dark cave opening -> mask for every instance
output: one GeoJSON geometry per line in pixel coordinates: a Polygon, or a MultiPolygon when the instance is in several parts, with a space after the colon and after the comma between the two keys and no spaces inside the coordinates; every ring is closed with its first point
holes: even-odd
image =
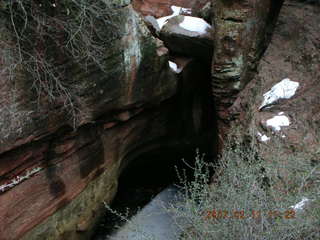
{"type": "MultiPolygon", "coordinates": [[[[123,171],[119,179],[118,191],[114,200],[110,207],[115,211],[129,218],[134,215],[154,198],[159,193],[171,184],[182,185],[181,180],[179,176],[185,176],[188,181],[192,181],[194,175],[194,171],[191,167],[193,168],[197,149],[189,146],[172,149],[168,148],[163,148],[146,153],[131,162],[123,171]]],[[[106,236],[110,235],[119,227],[121,227],[126,222],[115,214],[107,211],[100,223],[93,238],[91,239],[98,240],[107,239],[106,236]]],[[[204,155],[205,161],[212,161],[212,155],[207,152],[200,152],[204,155]]]]}
{"type": "MultiPolygon", "coordinates": [[[[178,178],[177,170],[181,176],[184,172],[188,181],[192,181],[194,176],[194,169],[192,169],[195,163],[196,151],[203,155],[206,162],[211,162],[215,160],[217,141],[217,129],[215,115],[214,105],[212,101],[211,90],[210,64],[197,60],[192,60],[179,76],[178,92],[174,98],[170,100],[171,112],[168,117],[169,121],[170,135],[156,141],[143,149],[134,150],[123,160],[121,174],[119,178],[118,192],[110,207],[113,210],[129,218],[134,215],[154,198],[160,192],[172,184],[181,184],[181,179],[178,178]]],[[[119,227],[125,223],[119,216],[108,211],[101,220],[93,238],[95,240],[100,240],[104,239],[119,227]]]]}

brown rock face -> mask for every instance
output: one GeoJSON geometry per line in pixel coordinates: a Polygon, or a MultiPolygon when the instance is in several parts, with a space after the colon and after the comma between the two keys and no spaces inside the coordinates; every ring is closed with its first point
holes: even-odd
{"type": "MultiPolygon", "coordinates": [[[[2,126],[2,130],[13,128],[8,133],[1,131],[1,138],[0,153],[7,151],[29,142],[38,140],[54,132],[64,125],[74,125],[70,120],[75,121],[77,126],[87,124],[101,117],[105,113],[111,112],[115,114],[133,108],[139,108],[147,103],[158,103],[174,94],[177,82],[172,72],[164,70],[168,63],[168,56],[159,57],[156,51],[164,46],[152,37],[137,13],[136,14],[130,5],[119,9],[115,14],[126,17],[126,21],[117,22],[119,34],[109,44],[106,59],[102,64],[106,65],[104,72],[94,66],[89,66],[85,69],[80,69],[76,64],[68,63],[66,67],[69,76],[65,84],[71,87],[66,87],[67,94],[63,94],[55,98],[55,103],[49,102],[46,92],[38,94],[34,89],[35,82],[33,82],[25,71],[16,68],[14,83],[5,74],[0,78],[1,94],[0,102],[1,110],[1,118],[7,119],[9,124],[2,126]],[[73,100],[74,108],[67,108],[67,112],[63,110],[65,103],[68,94],[73,100]],[[68,114],[68,110],[75,113],[71,120],[68,114]],[[88,80],[94,78],[94,81],[88,80]]],[[[7,38],[14,37],[8,30],[0,37],[7,38]]],[[[8,61],[1,62],[3,68],[10,68],[8,61]]],[[[114,117],[112,115],[108,121],[113,121],[114,117]]]]}
{"type": "Polygon", "coordinates": [[[228,123],[236,117],[231,114],[230,108],[235,101],[238,94],[254,76],[257,65],[263,52],[268,44],[272,31],[283,1],[259,0],[252,0],[238,1],[234,0],[228,1],[213,1],[213,24],[215,32],[213,61],[212,68],[212,90],[216,105],[219,119],[219,129],[222,139],[229,127],[228,123]]]}
{"type": "MultiPolygon", "coordinates": [[[[236,102],[232,108],[233,114],[240,118],[240,122],[237,123],[255,135],[259,143],[257,147],[260,153],[266,160],[279,157],[277,149],[282,151],[281,156],[285,156],[288,160],[292,156],[300,154],[305,154],[300,163],[307,165],[319,162],[319,139],[320,116],[319,112],[320,106],[320,84],[319,86],[320,72],[319,64],[320,58],[320,47],[319,43],[320,35],[319,31],[320,11],[319,6],[314,6],[296,2],[288,2],[283,8],[279,17],[279,23],[276,28],[271,42],[260,62],[258,69],[258,73],[253,80],[240,94],[236,102]],[[261,105],[266,97],[262,96],[283,79],[289,79],[299,86],[290,98],[280,98],[267,106],[261,109],[261,105]],[[275,129],[276,124],[270,124],[275,117],[281,120],[280,116],[286,121],[278,121],[279,128],[275,129]]],[[[283,94],[283,90],[287,92],[293,87],[288,85],[277,94],[283,94]]],[[[291,164],[289,161],[283,164],[291,164]]],[[[282,166],[278,168],[286,168],[282,166]]]]}
{"type": "MultiPolygon", "coordinates": [[[[121,1],[117,13],[125,20],[118,26],[123,34],[115,37],[106,51],[106,59],[105,63],[110,71],[104,72],[90,66],[86,69],[79,69],[69,62],[67,66],[70,78],[68,83],[78,90],[73,97],[83,102],[76,107],[81,116],[75,119],[77,128],[73,130],[65,112],[61,111],[65,99],[59,99],[53,104],[48,103],[45,96],[40,96],[41,108],[35,100],[29,80],[23,69],[14,69],[18,72],[13,80],[4,75],[0,77],[0,110],[1,123],[7,123],[14,128],[4,128],[0,130],[11,130],[7,133],[1,131],[0,160],[0,240],[33,239],[88,239],[95,222],[103,212],[103,201],[110,203],[117,190],[117,180],[123,168],[136,156],[143,152],[160,146],[163,141],[176,143],[180,141],[195,144],[195,138],[201,139],[201,134],[208,132],[199,119],[194,116],[194,107],[201,114],[201,101],[202,91],[198,92],[198,98],[189,90],[178,90],[178,77],[169,67],[167,51],[160,41],[153,38],[138,15],[127,1],[121,1]],[[188,102],[184,102],[180,97],[187,91],[188,102]],[[187,125],[190,131],[185,131],[187,125]],[[183,117],[183,124],[179,116],[183,117]]],[[[9,40],[14,42],[12,32],[5,28],[6,24],[1,24],[0,45],[9,40]]],[[[1,68],[6,68],[8,63],[2,59],[1,68]]],[[[0,17],[2,23],[6,23],[4,18],[0,17]]]]}
{"type": "Polygon", "coordinates": [[[160,111],[155,111],[142,114],[123,124],[104,130],[102,124],[95,124],[82,127],[75,133],[65,130],[57,133],[53,136],[43,140],[7,153],[1,156],[1,163],[2,177],[8,181],[1,181],[1,185],[9,182],[16,178],[25,176],[38,167],[40,170],[0,195],[1,229],[1,239],[51,239],[58,239],[63,238],[72,239],[87,238],[95,221],[103,211],[102,201],[110,202],[117,190],[117,178],[120,173],[119,166],[125,164],[127,155],[136,148],[158,138],[167,136],[168,130],[166,126],[168,107],[160,111]]]}

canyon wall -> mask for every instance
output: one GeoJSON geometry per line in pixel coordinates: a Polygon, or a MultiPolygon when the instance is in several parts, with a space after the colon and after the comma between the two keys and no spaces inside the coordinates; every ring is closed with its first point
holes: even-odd
{"type": "MultiPolygon", "coordinates": [[[[230,128],[236,125],[248,130],[243,130],[242,135],[249,134],[258,140],[262,155],[267,156],[272,152],[270,138],[280,137],[287,145],[317,154],[319,116],[318,111],[319,47],[317,23],[320,8],[295,2],[285,5],[273,37],[272,33],[283,1],[262,1],[258,0],[232,1],[212,0],[213,33],[209,56],[213,48],[212,64],[200,57],[180,56],[170,56],[165,44],[151,35],[138,11],[143,15],[151,15],[157,18],[171,14],[171,4],[198,10],[209,1],[142,1],[114,0],[109,23],[110,42],[100,50],[101,59],[91,62],[84,58],[73,61],[57,48],[63,36],[59,22],[53,22],[47,30],[58,34],[54,40],[30,35],[31,50],[42,56],[44,47],[56,58],[65,80],[62,84],[42,75],[30,76],[30,64],[20,62],[26,55],[20,33],[10,26],[10,16],[1,15],[0,47],[1,51],[0,102],[0,239],[88,239],[96,222],[103,213],[103,202],[110,203],[116,194],[118,178],[124,168],[140,154],[164,146],[183,146],[188,149],[203,145],[216,145],[211,142],[216,127],[212,112],[217,111],[221,147],[230,128]],[[300,84],[296,94],[291,100],[280,98],[263,106],[264,94],[283,79],[300,84]],[[266,123],[272,118],[286,116],[289,122],[279,131],[266,123]],[[18,59],[12,58],[9,49],[21,49],[18,59]],[[177,63],[176,69],[169,67],[169,60],[177,63]],[[184,69],[180,74],[176,71],[183,65],[184,69]]],[[[66,17],[73,10],[58,4],[50,7],[49,14],[66,17]]],[[[74,32],[67,44],[71,44],[78,32],[74,32]]],[[[47,65],[43,64],[39,67],[46,69],[47,65]]],[[[81,50],[73,55],[81,54],[81,50]]]]}
{"type": "MultiPolygon", "coordinates": [[[[213,93],[216,100],[217,109],[220,146],[220,150],[224,151],[223,145],[227,139],[232,139],[246,150],[252,151],[258,164],[262,160],[265,167],[261,169],[261,173],[256,175],[263,178],[263,188],[276,190],[275,195],[279,201],[288,201],[290,194],[299,194],[300,199],[305,196],[314,203],[297,210],[297,214],[304,208],[317,208],[317,193],[319,189],[319,164],[320,160],[319,149],[320,140],[319,123],[319,111],[320,103],[319,94],[320,64],[319,26],[320,6],[304,1],[286,1],[283,5],[276,25],[269,20],[275,27],[272,36],[266,27],[259,39],[254,31],[246,34],[250,21],[245,20],[247,26],[242,29],[243,20],[232,15],[238,11],[216,13],[222,18],[214,20],[222,25],[216,29],[216,40],[213,64],[213,93]],[[262,39],[266,39],[268,44],[261,48],[262,39]],[[309,176],[301,180],[300,172],[309,176]],[[229,131],[232,138],[225,137],[229,131]],[[224,24],[223,21],[232,21],[224,24]]],[[[234,4],[224,5],[227,9],[232,6],[239,7],[236,0],[234,4]]],[[[277,6],[275,14],[280,10],[277,6]]],[[[260,25],[259,32],[263,29],[260,25]]],[[[228,1],[220,1],[221,4],[228,1]]],[[[269,1],[260,1],[264,3],[269,1]]]]}
{"type": "MultiPolygon", "coordinates": [[[[1,57],[0,98],[1,113],[0,178],[0,239],[6,240],[25,239],[88,239],[96,222],[103,213],[104,206],[103,202],[110,203],[116,194],[118,178],[123,168],[139,154],[162,145],[185,143],[187,147],[195,147],[198,139],[207,134],[208,129],[201,127],[201,122],[194,128],[193,111],[196,107],[197,114],[205,104],[201,99],[196,106],[192,100],[204,97],[198,90],[198,98],[188,89],[188,85],[180,83],[182,76],[178,76],[168,65],[168,51],[161,42],[152,36],[139,15],[134,11],[130,1],[112,1],[114,18],[110,18],[110,26],[115,26],[115,33],[108,47],[103,50],[103,71],[92,62],[85,68],[78,67],[82,62],[73,62],[68,59],[60,59],[58,48],[54,50],[66,76],[61,88],[57,88],[55,81],[52,88],[60,90],[61,95],[51,97],[49,89],[42,89],[48,79],[40,78],[36,83],[24,65],[9,58],[4,53],[1,57]]],[[[1,15],[0,51],[20,46],[16,36],[8,21],[7,16],[1,15]]],[[[44,42],[36,36],[34,40],[35,46],[30,46],[31,51],[35,48],[40,52],[50,42],[44,42]]],[[[49,7],[51,14],[60,14],[65,9],[58,3],[49,7]]]]}
{"type": "Polygon", "coordinates": [[[283,6],[270,44],[262,57],[257,69],[257,73],[252,80],[242,91],[230,109],[233,115],[238,117],[233,126],[241,126],[244,130],[243,135],[253,137],[257,140],[257,148],[263,159],[279,158],[279,169],[287,165],[289,170],[290,162],[281,162],[282,158],[290,159],[290,157],[303,155],[299,163],[307,165],[319,163],[319,128],[320,120],[319,113],[320,101],[319,96],[320,62],[319,27],[319,20],[320,7],[295,1],[290,1],[283,6]]]}
{"type": "Polygon", "coordinates": [[[256,68],[263,53],[268,45],[278,14],[284,1],[273,1],[253,0],[235,1],[212,1],[213,21],[215,29],[214,40],[214,52],[212,64],[212,91],[215,101],[217,113],[219,120],[219,124],[220,140],[226,136],[232,120],[236,118],[229,110],[235,101],[238,95],[251,80],[256,73],[256,68]]]}

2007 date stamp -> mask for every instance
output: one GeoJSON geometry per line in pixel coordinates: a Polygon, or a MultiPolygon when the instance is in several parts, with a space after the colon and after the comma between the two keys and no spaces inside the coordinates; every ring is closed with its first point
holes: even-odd
{"type": "Polygon", "coordinates": [[[294,209],[289,209],[284,211],[272,210],[267,211],[255,210],[248,211],[242,210],[224,210],[214,209],[212,210],[208,210],[204,212],[204,218],[205,220],[216,219],[239,219],[239,220],[248,218],[259,219],[263,216],[267,217],[268,218],[278,218],[289,219],[293,219],[296,217],[296,213],[294,209]]]}

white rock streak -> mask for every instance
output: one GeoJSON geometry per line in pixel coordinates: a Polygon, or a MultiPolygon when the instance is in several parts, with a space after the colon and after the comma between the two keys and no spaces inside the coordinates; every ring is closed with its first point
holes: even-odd
{"type": "Polygon", "coordinates": [[[299,86],[299,83],[297,82],[292,81],[288,78],[286,78],[284,79],[272,87],[270,91],[266,92],[263,96],[264,96],[264,100],[259,109],[261,109],[266,106],[275,102],[280,99],[289,99],[295,95],[295,93],[299,86]]]}
{"type": "Polygon", "coordinates": [[[308,199],[304,197],[303,198],[299,203],[298,203],[290,207],[293,208],[295,210],[302,210],[304,206],[308,201],[309,203],[309,199],[308,199]]]}
{"type": "Polygon", "coordinates": [[[267,120],[266,123],[267,126],[271,126],[275,131],[280,131],[281,129],[281,127],[288,126],[290,125],[290,121],[288,117],[283,115],[277,115],[279,116],[275,116],[272,118],[267,120]]]}
{"type": "Polygon", "coordinates": [[[184,16],[184,20],[179,25],[180,27],[185,29],[186,30],[196,32],[200,34],[206,34],[211,27],[206,21],[200,18],[193,17],[189,16],[184,16]]]}
{"type": "Polygon", "coordinates": [[[23,181],[29,178],[33,175],[43,169],[39,167],[38,167],[36,168],[35,168],[30,171],[28,170],[25,175],[19,176],[17,176],[7,183],[0,185],[0,192],[4,192],[14,187],[23,181]]]}
{"type": "Polygon", "coordinates": [[[182,68],[178,68],[177,64],[171,61],[169,61],[169,65],[170,67],[174,72],[179,74],[182,70],[182,68]]]}

